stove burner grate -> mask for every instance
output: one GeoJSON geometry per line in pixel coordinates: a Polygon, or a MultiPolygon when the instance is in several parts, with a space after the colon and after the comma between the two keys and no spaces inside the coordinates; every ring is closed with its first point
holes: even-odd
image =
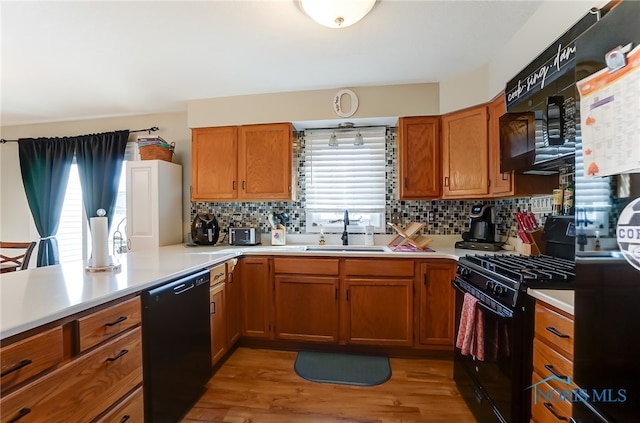
{"type": "Polygon", "coordinates": [[[541,282],[572,281],[575,277],[575,273],[574,262],[567,260],[549,256],[487,255],[467,255],[464,259],[469,262],[514,281],[524,283],[530,285],[532,281],[537,283],[541,282]]]}

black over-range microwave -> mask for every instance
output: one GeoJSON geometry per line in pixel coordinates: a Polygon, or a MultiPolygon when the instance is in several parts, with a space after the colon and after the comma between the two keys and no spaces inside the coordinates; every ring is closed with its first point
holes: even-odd
{"type": "Polygon", "coordinates": [[[588,13],[507,84],[505,88],[507,113],[500,117],[500,172],[515,171],[519,173],[542,174],[558,173],[559,169],[573,164],[576,143],[576,139],[579,135],[579,97],[575,83],[575,39],[598,20],[598,15],[596,11],[588,13]]]}

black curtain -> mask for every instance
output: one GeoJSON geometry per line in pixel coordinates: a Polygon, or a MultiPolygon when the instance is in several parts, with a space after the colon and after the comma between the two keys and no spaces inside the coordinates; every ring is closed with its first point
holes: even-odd
{"type": "Polygon", "coordinates": [[[74,137],[76,148],[76,156],[79,174],[83,195],[83,201],[87,218],[95,217],[98,209],[105,209],[108,219],[108,227],[111,227],[124,155],[129,134],[128,129],[114,132],[74,137]]]}
{"type": "Polygon", "coordinates": [[[41,238],[39,244],[37,262],[38,267],[59,263],[59,255],[57,241],[54,236],[57,232],[75,146],[75,142],[68,138],[42,138],[36,139],[19,139],[19,157],[23,183],[29,206],[33,216],[36,227],[41,238]]]}

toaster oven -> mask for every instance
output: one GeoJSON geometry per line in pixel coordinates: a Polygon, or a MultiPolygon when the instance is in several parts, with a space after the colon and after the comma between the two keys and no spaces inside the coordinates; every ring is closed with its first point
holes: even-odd
{"type": "Polygon", "coordinates": [[[256,228],[242,228],[230,227],[229,230],[230,241],[228,242],[232,245],[246,246],[251,245],[256,245],[260,243],[258,232],[256,228]]]}

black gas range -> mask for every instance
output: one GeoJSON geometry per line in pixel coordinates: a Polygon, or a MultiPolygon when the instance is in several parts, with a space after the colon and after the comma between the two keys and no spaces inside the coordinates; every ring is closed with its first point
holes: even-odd
{"type": "Polygon", "coordinates": [[[530,391],[526,389],[531,385],[534,302],[526,293],[527,288],[545,289],[572,289],[575,277],[574,262],[550,256],[492,255],[466,255],[459,259],[456,277],[452,283],[456,290],[456,344],[454,362],[454,378],[462,395],[479,422],[492,422],[513,423],[530,421],[530,391]],[[479,310],[471,324],[480,330],[473,338],[477,348],[470,351],[461,334],[468,331],[469,317],[468,306],[479,310]]]}

